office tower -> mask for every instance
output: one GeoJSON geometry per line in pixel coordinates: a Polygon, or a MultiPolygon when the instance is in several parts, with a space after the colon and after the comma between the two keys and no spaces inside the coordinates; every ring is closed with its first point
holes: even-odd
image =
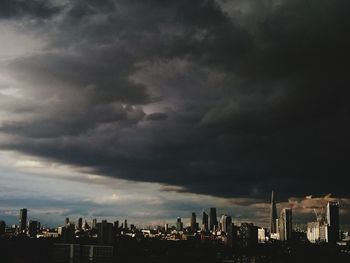
{"type": "Polygon", "coordinates": [[[196,232],[197,230],[196,215],[195,213],[192,213],[191,217],[190,226],[192,232],[196,232]]]}
{"type": "Polygon", "coordinates": [[[281,212],[280,216],[279,225],[279,230],[280,240],[285,241],[290,241],[292,236],[292,210],[289,208],[284,208],[281,212]]]}
{"type": "Polygon", "coordinates": [[[229,233],[230,231],[231,226],[232,224],[232,220],[231,216],[226,215],[222,215],[220,222],[221,224],[221,230],[226,233],[229,233]]]}
{"type": "Polygon", "coordinates": [[[32,238],[36,238],[38,231],[39,222],[38,221],[34,221],[30,220],[29,223],[28,232],[30,237],[32,238]]]}
{"type": "Polygon", "coordinates": [[[102,222],[101,223],[97,223],[98,235],[98,244],[101,245],[109,245],[113,243],[114,239],[114,227],[112,223],[108,223],[107,220],[102,220],[102,222]]]}
{"type": "Polygon", "coordinates": [[[26,233],[26,229],[27,217],[27,209],[25,208],[21,209],[20,208],[19,224],[19,229],[20,233],[26,233]]]}
{"type": "Polygon", "coordinates": [[[71,244],[75,243],[76,236],[75,235],[75,224],[70,223],[65,226],[59,227],[58,230],[58,235],[60,236],[62,244],[63,243],[67,243],[71,244]]]}
{"type": "Polygon", "coordinates": [[[258,244],[258,227],[250,223],[242,223],[240,227],[239,228],[239,236],[240,242],[243,247],[250,247],[254,246],[258,244]]]}
{"type": "Polygon", "coordinates": [[[124,222],[124,229],[128,229],[127,219],[125,219],[124,222]]]}
{"type": "Polygon", "coordinates": [[[69,223],[70,222],[68,217],[66,217],[65,222],[64,226],[65,225],[68,225],[69,223]]]}
{"type": "Polygon", "coordinates": [[[0,221],[0,236],[4,234],[5,234],[6,226],[6,225],[5,221],[0,221]]]}
{"type": "Polygon", "coordinates": [[[182,231],[183,229],[183,224],[180,217],[177,218],[176,226],[176,230],[178,231],[182,231]]]}
{"type": "Polygon", "coordinates": [[[329,242],[337,242],[339,239],[339,202],[331,201],[333,202],[328,202],[327,207],[327,223],[329,227],[329,242]]]}
{"type": "Polygon", "coordinates": [[[81,230],[83,226],[83,219],[81,218],[79,218],[78,221],[77,229],[81,230]]]}
{"type": "Polygon", "coordinates": [[[209,226],[208,221],[208,214],[203,211],[202,218],[202,230],[204,231],[208,231],[209,226]]]}
{"type": "Polygon", "coordinates": [[[274,191],[272,191],[271,200],[270,217],[270,233],[277,233],[277,227],[276,223],[277,215],[277,210],[275,196],[274,191]]]}
{"type": "Polygon", "coordinates": [[[169,224],[166,223],[164,226],[164,231],[167,232],[168,232],[169,228],[169,224]]]}
{"type": "MultiPolygon", "coordinates": [[[[93,219],[92,222],[92,229],[96,229],[97,219],[93,219]]],[[[119,222],[118,220],[118,224],[119,226],[119,222]]]]}
{"type": "Polygon", "coordinates": [[[216,212],[216,208],[210,208],[210,230],[213,231],[217,230],[218,228],[218,224],[216,212]]]}

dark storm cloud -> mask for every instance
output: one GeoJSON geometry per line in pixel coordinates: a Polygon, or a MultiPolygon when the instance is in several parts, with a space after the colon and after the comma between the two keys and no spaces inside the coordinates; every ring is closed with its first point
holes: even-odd
{"type": "MultiPolygon", "coordinates": [[[[349,196],[345,182],[348,173],[349,123],[348,83],[349,41],[350,20],[347,15],[350,5],[347,1],[275,1],[275,5],[261,3],[258,9],[255,1],[251,1],[249,12],[243,10],[226,10],[214,1],[190,1],[73,1],[67,4],[59,22],[49,21],[43,27],[49,39],[48,49],[56,50],[42,55],[18,59],[8,65],[7,70],[28,86],[23,93],[40,97],[41,106],[32,110],[34,118],[3,122],[0,131],[17,137],[2,143],[1,148],[17,150],[80,166],[89,167],[102,174],[137,181],[158,182],[182,187],[186,191],[223,196],[264,196],[273,188],[279,192],[282,199],[292,195],[322,194],[331,192],[337,195],[349,196]],[[147,115],[146,107],[155,108],[154,112],[147,115]]],[[[239,6],[243,1],[233,1],[239,6]]]]}
{"type": "Polygon", "coordinates": [[[27,16],[41,18],[49,18],[59,12],[60,8],[51,4],[50,5],[50,1],[36,0],[2,0],[0,4],[0,18],[12,18],[16,17],[17,18],[23,16],[27,16]]]}

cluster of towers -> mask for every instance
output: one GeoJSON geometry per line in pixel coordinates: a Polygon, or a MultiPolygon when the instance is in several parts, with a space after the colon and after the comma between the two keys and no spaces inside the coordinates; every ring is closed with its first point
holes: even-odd
{"type": "MultiPolygon", "coordinates": [[[[330,201],[327,205],[327,218],[317,218],[317,222],[313,222],[308,224],[307,235],[308,240],[313,243],[318,242],[337,242],[339,239],[339,235],[340,231],[339,226],[339,202],[335,201],[330,201]]],[[[272,191],[270,213],[270,236],[272,239],[276,239],[284,241],[289,241],[292,237],[293,228],[292,215],[292,208],[283,208],[280,213],[280,217],[278,218],[276,202],[276,197],[274,191],[272,191]]]]}

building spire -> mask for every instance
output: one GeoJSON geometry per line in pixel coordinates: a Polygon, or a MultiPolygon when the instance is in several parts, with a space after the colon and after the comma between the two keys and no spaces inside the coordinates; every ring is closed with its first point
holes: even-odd
{"type": "Polygon", "coordinates": [[[276,233],[277,231],[276,221],[277,217],[277,209],[276,205],[275,194],[273,190],[271,196],[270,219],[270,232],[272,233],[276,233]]]}

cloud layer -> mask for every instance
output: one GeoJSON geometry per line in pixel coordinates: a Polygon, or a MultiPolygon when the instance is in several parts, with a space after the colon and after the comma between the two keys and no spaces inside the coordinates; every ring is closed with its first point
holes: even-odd
{"type": "MultiPolygon", "coordinates": [[[[36,38],[44,47],[39,51],[22,52],[11,58],[0,59],[0,148],[36,156],[79,167],[98,174],[132,181],[161,183],[189,192],[225,197],[265,197],[273,187],[285,201],[290,196],[318,195],[332,193],[337,196],[350,197],[346,182],[348,174],[349,129],[348,76],[350,22],[348,15],[350,4],[346,0],[324,1],[281,0],[269,1],[221,1],[205,0],[183,1],[100,1],[75,1],[61,3],[54,1],[3,1],[0,5],[0,23],[16,28],[17,34],[36,38]]],[[[14,46],[25,45],[13,42],[14,46]]]]}

